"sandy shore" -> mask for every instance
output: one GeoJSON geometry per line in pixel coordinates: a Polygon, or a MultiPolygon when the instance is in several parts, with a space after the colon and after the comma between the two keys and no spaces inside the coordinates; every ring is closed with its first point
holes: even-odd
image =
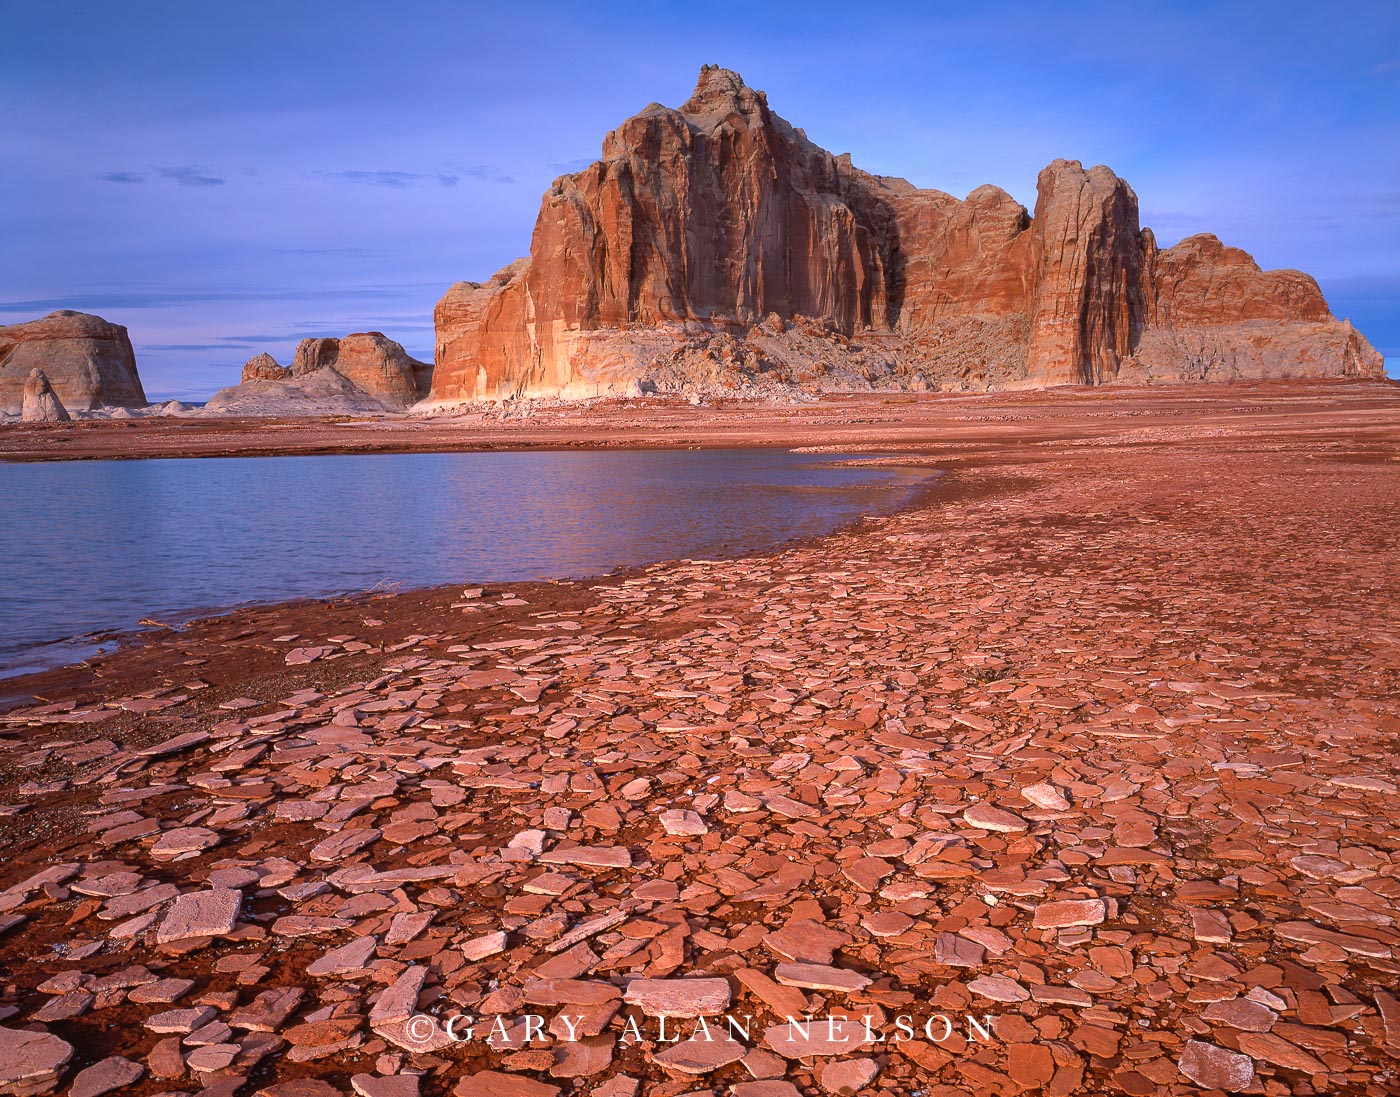
{"type": "MultiPolygon", "coordinates": [[[[52,1034],[4,1049],[0,1086],[94,1094],[123,1078],[134,1093],[435,1095],[913,1093],[1394,1093],[1400,1085],[1400,848],[1395,750],[1400,728],[1400,388],[1379,385],[1277,386],[902,402],[867,398],[798,409],[672,409],[658,424],[625,407],[600,410],[573,443],[879,445],[919,450],[949,474],[921,505],[779,553],[724,561],[679,561],[589,581],[452,589],[255,609],[154,636],[95,663],[10,683],[12,707],[1,717],[0,1024],[52,1034]],[[430,1039],[456,1011],[504,1021],[509,1041],[430,1039]],[[691,1039],[694,1012],[752,1020],[734,1042],[691,1039]],[[529,1015],[542,1016],[543,1034],[524,1043],[529,1015]],[[983,1040],[964,1018],[993,1018],[983,1040]],[[819,1017],[805,1036],[785,1020],[819,1017]]],[[[563,414],[483,433],[444,423],[212,425],[83,424],[63,443],[40,431],[0,431],[6,457],[213,454],[253,439],[268,452],[328,452],[382,450],[567,444],[563,414]]]]}

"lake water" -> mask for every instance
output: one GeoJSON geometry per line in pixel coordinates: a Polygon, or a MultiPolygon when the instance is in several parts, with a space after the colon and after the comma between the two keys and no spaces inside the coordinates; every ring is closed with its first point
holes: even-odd
{"type": "Polygon", "coordinates": [[[886,512],[902,504],[929,475],[927,470],[884,467],[834,468],[817,456],[767,449],[370,455],[0,464],[0,677],[80,660],[91,653],[101,633],[135,628],[142,617],[170,621],[250,603],[266,603],[358,590],[585,576],[658,560],[710,556],[769,547],[792,538],[824,534],[864,514],[886,512]]]}

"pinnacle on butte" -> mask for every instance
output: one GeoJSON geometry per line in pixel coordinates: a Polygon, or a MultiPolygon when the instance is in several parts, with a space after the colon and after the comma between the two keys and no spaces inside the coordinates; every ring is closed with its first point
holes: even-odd
{"type": "Polygon", "coordinates": [[[71,417],[55,393],[47,376],[42,369],[35,367],[30,373],[25,383],[23,391],[21,419],[27,422],[63,422],[70,421],[71,417]]]}
{"type": "Polygon", "coordinates": [[[483,282],[458,282],[435,309],[436,349],[432,399],[443,402],[527,394],[575,397],[657,390],[783,387],[817,391],[1033,388],[1050,385],[1383,376],[1383,359],[1348,322],[1333,319],[1314,279],[1295,271],[1262,271],[1247,254],[1204,234],[1160,250],[1151,231],[1139,227],[1136,194],[1108,168],[1057,159],[1040,173],[1033,215],[999,187],[981,186],[963,200],[898,179],[874,176],[815,146],[732,71],[706,65],[690,98],[678,110],[651,104],[606,135],[598,162],[555,181],[542,201],[528,256],[483,282]]]}
{"type": "Polygon", "coordinates": [[[373,413],[405,409],[429,394],[433,366],[410,357],[401,345],[379,332],[355,333],[341,338],[307,338],[298,343],[290,367],[281,366],[271,354],[261,353],[245,363],[240,384],[219,391],[208,403],[208,408],[222,412],[249,414],[279,414],[373,413]]]}
{"type": "Polygon", "coordinates": [[[62,309],[36,320],[0,327],[0,412],[22,413],[25,387],[34,369],[42,370],[59,402],[69,411],[86,411],[109,407],[144,408],[148,403],[137,371],[134,352],[126,328],[91,315],[62,309]]]}

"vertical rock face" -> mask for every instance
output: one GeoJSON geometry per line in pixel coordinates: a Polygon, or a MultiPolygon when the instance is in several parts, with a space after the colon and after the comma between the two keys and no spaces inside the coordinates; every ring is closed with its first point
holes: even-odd
{"type": "Polygon", "coordinates": [[[42,369],[34,368],[25,383],[23,391],[21,419],[27,422],[63,422],[70,421],[71,417],[53,390],[47,376],[42,369]]]}
{"type": "Polygon", "coordinates": [[[1121,361],[1131,355],[1142,320],[1142,258],[1136,197],[1127,184],[1102,165],[1086,170],[1078,161],[1057,160],[1040,172],[1030,252],[1034,266],[1035,291],[1031,306],[1031,333],[1027,361],[1028,380],[1044,384],[1097,384],[1115,379],[1121,361]]]}
{"type": "Polygon", "coordinates": [[[891,228],[887,210],[856,199],[853,174],[771,112],[763,94],[746,87],[736,73],[706,67],[691,98],[677,111],[653,104],[605,137],[602,159],[580,173],[558,180],[544,200],[530,252],[550,260],[532,264],[526,280],[537,313],[572,326],[610,327],[687,320],[754,323],[770,312],[828,317],[845,331],[888,321],[884,262],[891,228]]]}
{"type": "Polygon", "coordinates": [[[1382,376],[1382,359],[1349,324],[1332,319],[1313,279],[1294,271],[1261,272],[1246,254],[1197,236],[1163,252],[1139,225],[1136,195],[1109,169],[1059,159],[1040,172],[1034,216],[998,187],[981,186],[964,199],[867,173],[813,145],[731,71],[706,66],[690,99],[676,111],[653,103],[605,137],[601,160],[555,182],[543,199],[529,254],[484,283],[456,283],[437,305],[434,399],[457,400],[528,393],[582,395],[633,390],[640,381],[695,376],[799,378],[807,388],[979,388],[1272,376],[1382,376]]]}
{"type": "Polygon", "coordinates": [[[294,352],[293,360],[289,369],[293,376],[302,376],[323,368],[333,367],[339,352],[340,340],[336,338],[308,338],[300,341],[294,352]]]}
{"type": "Polygon", "coordinates": [[[502,270],[487,286],[459,282],[437,306],[439,362],[449,367],[436,386],[442,398],[495,394],[504,389],[563,390],[586,373],[575,368],[581,358],[608,356],[582,333],[633,328],[745,328],[769,314],[825,317],[845,332],[890,322],[886,262],[894,233],[888,206],[862,201],[864,176],[812,144],[769,109],[765,97],[727,70],[706,67],[693,95],[678,111],[653,104],[606,136],[601,159],[580,173],[558,179],[544,198],[531,245],[531,261],[502,270]]]}
{"type": "Polygon", "coordinates": [[[68,409],[84,411],[108,407],[146,407],[147,402],[136,367],[135,357],[126,329],[94,315],[62,310],[36,320],[0,328],[0,410],[13,413],[22,411],[24,388],[34,368],[42,369],[59,401],[68,409]]]}

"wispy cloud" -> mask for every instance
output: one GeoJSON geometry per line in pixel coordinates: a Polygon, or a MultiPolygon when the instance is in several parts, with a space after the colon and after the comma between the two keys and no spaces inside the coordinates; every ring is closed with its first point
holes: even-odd
{"type": "Polygon", "coordinates": [[[135,349],[139,352],[152,351],[205,351],[222,350],[244,346],[251,346],[251,344],[242,344],[231,341],[221,340],[213,343],[163,344],[137,344],[135,349]]]}
{"type": "Polygon", "coordinates": [[[444,186],[456,185],[457,176],[382,170],[342,170],[333,172],[321,171],[311,173],[314,177],[337,183],[359,186],[367,186],[397,188],[406,188],[434,182],[444,186]]]}
{"type": "Polygon", "coordinates": [[[347,246],[345,247],[308,248],[278,248],[270,249],[274,254],[287,255],[314,256],[338,256],[350,258],[381,258],[385,253],[379,250],[360,247],[347,246]]]}
{"type": "Polygon", "coordinates": [[[515,179],[499,169],[489,165],[473,165],[465,167],[457,167],[452,169],[465,176],[491,182],[507,184],[513,184],[515,179]]]}
{"type": "Polygon", "coordinates": [[[1372,67],[1371,72],[1376,75],[1388,75],[1400,73],[1400,58],[1393,58],[1380,63],[1372,67]]]}
{"type": "Polygon", "coordinates": [[[267,334],[251,334],[249,335],[225,336],[216,337],[216,342],[226,347],[244,347],[262,344],[275,344],[297,339],[299,336],[292,334],[271,335],[267,334]]]}
{"type": "Polygon", "coordinates": [[[204,173],[203,169],[190,166],[178,166],[176,167],[163,167],[158,169],[161,176],[183,186],[196,186],[200,187],[221,185],[225,184],[225,179],[204,173]]]}
{"type": "Polygon", "coordinates": [[[100,174],[98,178],[106,182],[120,184],[138,184],[145,181],[145,176],[141,173],[126,171],[115,171],[100,174]]]}
{"type": "Polygon", "coordinates": [[[299,302],[322,303],[329,299],[380,302],[428,292],[440,295],[442,283],[435,281],[342,287],[331,291],[320,288],[301,289],[285,288],[129,291],[123,290],[95,290],[87,293],[22,300],[0,301],[0,314],[30,314],[58,309],[98,312],[105,310],[165,308],[194,304],[228,302],[299,302]]]}
{"type": "Polygon", "coordinates": [[[514,179],[500,170],[489,165],[472,165],[463,167],[453,166],[447,169],[433,172],[414,172],[391,170],[355,170],[317,171],[308,173],[311,177],[335,183],[358,186],[369,186],[393,188],[406,188],[424,185],[436,185],[444,187],[455,187],[463,177],[498,183],[513,183],[514,179]]]}

